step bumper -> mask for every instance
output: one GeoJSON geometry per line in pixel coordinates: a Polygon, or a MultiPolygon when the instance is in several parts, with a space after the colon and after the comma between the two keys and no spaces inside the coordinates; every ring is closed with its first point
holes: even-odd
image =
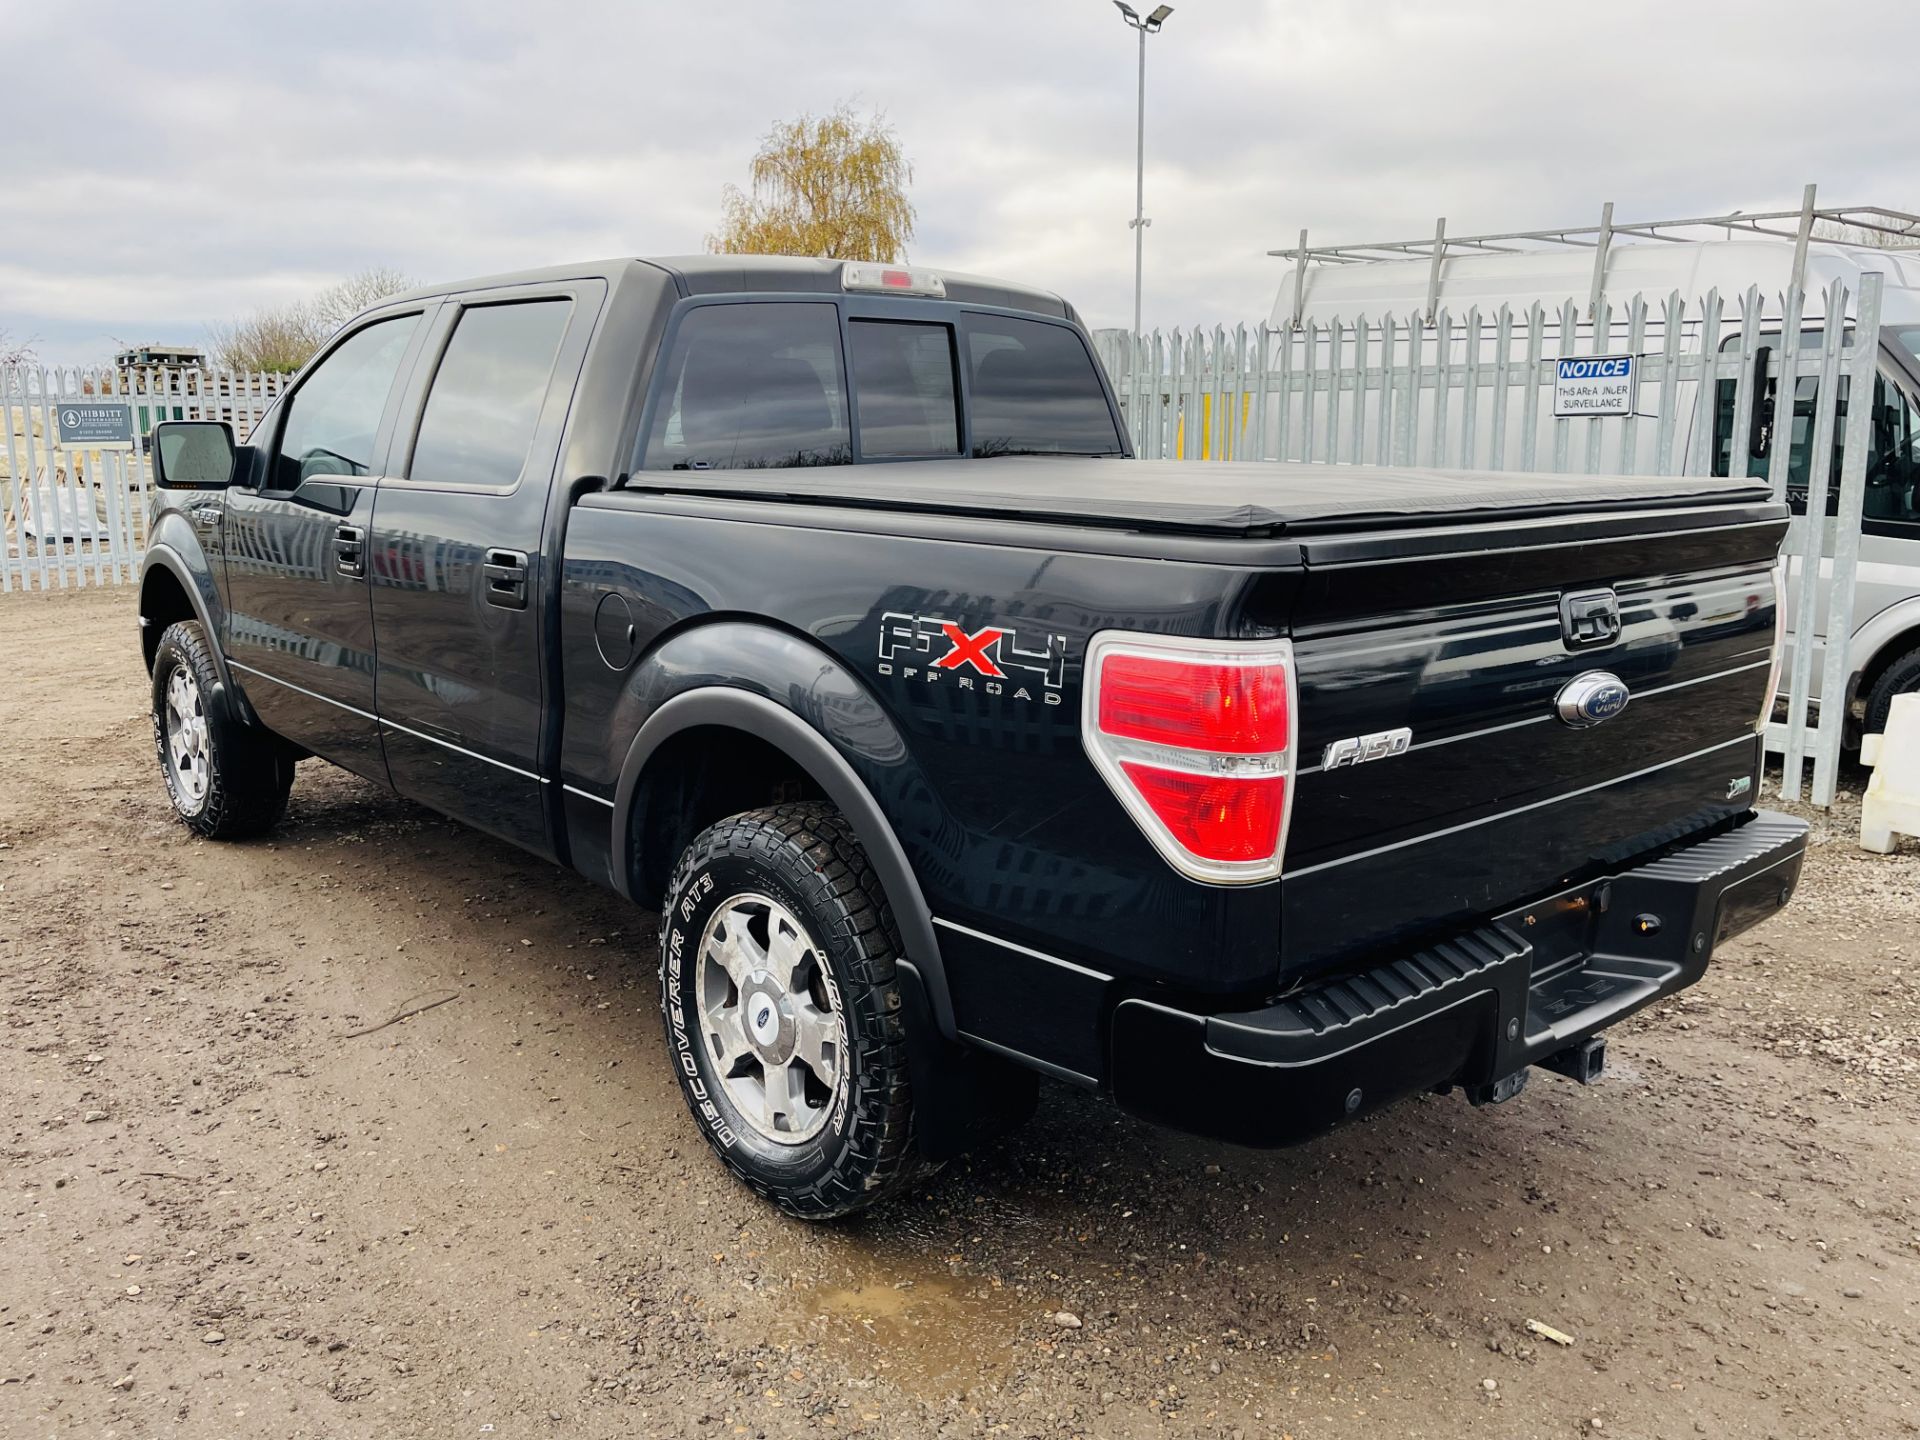
{"type": "Polygon", "coordinates": [[[1609,877],[1587,882],[1500,915],[1447,940],[1300,991],[1258,1010],[1204,1015],[1142,998],[1125,999],[1115,1008],[1111,1033],[1114,1098],[1131,1113],[1187,1131],[1259,1147],[1297,1143],[1412,1092],[1457,1085],[1474,1091],[1511,1077],[1700,979],[1719,944],[1779,911],[1798,885],[1808,827],[1795,817],[1761,810],[1743,825],[1609,877]]]}

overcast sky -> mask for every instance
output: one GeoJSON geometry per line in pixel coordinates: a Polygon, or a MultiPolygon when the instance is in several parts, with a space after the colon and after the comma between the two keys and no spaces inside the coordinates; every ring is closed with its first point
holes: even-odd
{"type": "MultiPolygon", "coordinates": [[[[118,342],[200,342],[209,322],[310,292],[369,264],[435,280],[576,258],[696,250],[771,122],[846,99],[888,113],[915,168],[916,261],[1030,280],[1068,295],[1094,327],[1130,320],[1136,40],[1106,0],[869,0],[583,4],[340,0],[64,6],[41,0],[0,0],[8,138],[0,146],[0,325],[59,363],[104,360],[118,342]]],[[[1147,325],[1259,319],[1269,309],[1282,262],[1263,256],[1308,226],[1318,241],[1371,240],[1427,232],[1441,213],[1455,232],[1591,223],[1607,198],[1624,218],[1791,206],[1812,179],[1823,203],[1920,207],[1920,153],[1910,116],[1920,25],[1917,0],[1822,6],[1766,0],[1593,0],[1587,4],[1186,0],[1148,47],[1147,325]]]]}

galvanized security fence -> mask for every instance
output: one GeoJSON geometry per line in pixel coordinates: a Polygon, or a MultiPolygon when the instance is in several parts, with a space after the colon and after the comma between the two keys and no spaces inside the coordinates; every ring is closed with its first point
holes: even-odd
{"type": "MultiPolygon", "coordinates": [[[[1868,272],[1854,295],[1841,281],[1809,296],[1796,287],[1770,298],[1751,288],[1729,305],[1715,290],[1694,301],[1677,294],[1514,310],[1376,317],[1141,336],[1101,331],[1098,345],[1142,458],[1284,461],[1624,475],[1747,472],[1756,416],[1783,441],[1766,447],[1766,479],[1798,511],[1787,543],[1790,571],[1788,627],[1798,634],[1851,635],[1872,407],[1845,399],[1873,393],[1883,278],[1868,272]],[[1619,415],[1555,415],[1555,380],[1562,359],[1631,356],[1634,367],[1629,410],[1619,415]],[[1788,486],[1795,455],[1805,473],[1788,486]]],[[[1847,646],[1826,646],[1816,692],[1813,646],[1793,646],[1786,719],[1769,730],[1769,746],[1785,754],[1782,794],[1798,799],[1808,756],[1814,757],[1812,801],[1830,805],[1836,788],[1845,707],[1823,704],[1812,727],[1813,695],[1845,695],[1847,646]]]]}
{"type": "Polygon", "coordinates": [[[20,589],[59,589],[132,582],[146,542],[151,477],[146,445],[154,424],[169,419],[226,419],[243,439],[287,383],[286,375],[213,369],[161,367],[72,369],[0,365],[0,593],[20,589]],[[62,442],[61,409],[78,405],[126,407],[132,438],[130,448],[62,442]]]}

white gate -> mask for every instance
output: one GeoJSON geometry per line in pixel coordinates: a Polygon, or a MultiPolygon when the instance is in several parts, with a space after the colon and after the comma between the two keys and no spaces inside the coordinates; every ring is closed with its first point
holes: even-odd
{"type": "Polygon", "coordinates": [[[146,541],[150,479],[147,440],[155,423],[170,419],[228,420],[242,440],[291,377],[275,374],[169,367],[74,369],[0,365],[0,590],[69,588],[130,582],[136,577],[146,541]],[[58,409],[74,402],[123,404],[130,408],[134,441],[131,451],[60,445],[58,409]]]}
{"type": "MultiPolygon", "coordinates": [[[[1570,299],[1559,308],[1386,317],[1146,335],[1103,330],[1096,339],[1140,456],[1614,474],[1706,473],[1747,464],[1744,445],[1769,387],[1780,399],[1782,443],[1770,445],[1767,473],[1775,498],[1788,498],[1790,455],[1808,455],[1805,493],[1791,489],[1796,514],[1788,540],[1792,633],[1828,635],[1851,635],[1874,383],[1883,277],[1869,271],[1853,295],[1841,281],[1808,297],[1796,287],[1770,300],[1751,288],[1730,306],[1713,290],[1701,299],[1635,296],[1625,304],[1570,299]],[[1636,369],[1630,414],[1555,417],[1553,399],[1558,361],[1596,356],[1631,356],[1636,369]],[[1810,417],[1797,401],[1802,377],[1816,378],[1810,417]]],[[[1845,695],[1847,645],[1827,644],[1816,689],[1812,646],[1793,646],[1785,721],[1769,731],[1769,746],[1785,754],[1782,794],[1798,799],[1811,756],[1813,803],[1830,805],[1836,789],[1845,707],[1821,704],[1813,726],[1814,696],[1845,695]]]]}

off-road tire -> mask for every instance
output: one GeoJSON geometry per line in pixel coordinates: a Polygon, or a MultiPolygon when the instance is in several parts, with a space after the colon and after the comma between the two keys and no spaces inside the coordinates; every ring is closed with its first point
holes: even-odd
{"type": "Polygon", "coordinates": [[[863,849],[835,808],[821,803],[796,803],[747,812],[718,822],[697,836],[683,853],[670,880],[660,920],[662,1011],[669,1049],[688,1109],[716,1154],[744,1183],[787,1214],[811,1220],[833,1219],[860,1211],[898,1192],[920,1172],[914,1144],[906,1027],[895,967],[901,949],[884,892],[863,849]],[[700,1008],[701,944],[710,920],[728,904],[748,895],[775,899],[805,926],[832,981],[844,1042],[828,1117],[818,1133],[796,1144],[768,1139],[737,1108],[710,1055],[700,1008]]]}
{"type": "Polygon", "coordinates": [[[1893,699],[1896,695],[1920,692],[1920,648],[1916,648],[1895,659],[1879,677],[1868,694],[1861,729],[1866,734],[1884,733],[1893,699]]]}
{"type": "Polygon", "coordinates": [[[181,621],[168,626],[157,644],[152,672],[152,718],[156,751],[175,814],[193,833],[212,839],[241,839],[261,834],[272,827],[284,813],[295,770],[292,756],[276,738],[229,715],[208,638],[199,622],[181,621]],[[174,763],[169,747],[168,694],[176,672],[184,670],[190,679],[199,717],[203,720],[206,778],[203,793],[193,794],[174,763]]]}

